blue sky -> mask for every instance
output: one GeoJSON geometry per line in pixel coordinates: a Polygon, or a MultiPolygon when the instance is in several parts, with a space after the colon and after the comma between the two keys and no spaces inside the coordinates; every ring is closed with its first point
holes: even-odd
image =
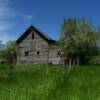
{"type": "Polygon", "coordinates": [[[64,18],[74,17],[79,18],[84,17],[90,20],[96,25],[100,26],[100,0],[0,0],[0,36],[0,40],[2,40],[4,42],[11,40],[16,40],[30,25],[34,25],[49,36],[54,39],[59,39],[60,32],[61,26],[62,23],[64,18]]]}

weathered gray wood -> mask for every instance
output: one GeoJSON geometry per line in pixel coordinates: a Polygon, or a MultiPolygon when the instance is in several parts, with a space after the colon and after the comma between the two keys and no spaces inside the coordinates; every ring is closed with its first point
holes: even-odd
{"type": "Polygon", "coordinates": [[[41,37],[36,33],[34,31],[34,39],[32,39],[32,31],[21,43],[17,45],[17,63],[20,64],[20,63],[25,64],[32,64],[30,63],[37,64],[49,64],[47,63],[59,64],[60,62],[60,56],[58,55],[58,51],[55,47],[53,43],[52,45],[49,44],[41,37]],[[25,52],[27,51],[28,52],[28,56],[25,56],[25,52]],[[40,54],[37,54],[37,50],[39,53],[40,54]]]}

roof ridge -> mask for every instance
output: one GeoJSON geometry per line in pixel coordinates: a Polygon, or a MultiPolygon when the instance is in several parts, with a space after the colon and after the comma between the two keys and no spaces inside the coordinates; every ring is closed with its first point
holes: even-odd
{"type": "Polygon", "coordinates": [[[56,43],[56,41],[50,38],[48,35],[41,31],[37,28],[35,26],[31,25],[19,38],[15,41],[19,44],[32,30],[36,31],[38,35],[39,35],[43,38],[49,43],[56,43]]]}
{"type": "MultiPolygon", "coordinates": [[[[48,40],[53,40],[52,38],[51,38],[45,33],[38,28],[32,25],[30,26],[33,27],[43,34],[47,39],[48,37],[48,40]]],[[[54,40],[54,41],[55,41],[56,40],[54,40]]]]}

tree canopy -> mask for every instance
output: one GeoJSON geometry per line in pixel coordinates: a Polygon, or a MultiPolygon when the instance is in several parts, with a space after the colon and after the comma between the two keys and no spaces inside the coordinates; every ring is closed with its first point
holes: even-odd
{"type": "Polygon", "coordinates": [[[64,19],[64,21],[62,25],[61,32],[61,37],[59,42],[61,49],[64,53],[64,54],[66,57],[67,58],[71,58],[76,59],[78,56],[80,59],[80,63],[85,64],[85,63],[89,63],[89,61],[93,56],[97,55],[98,51],[100,34],[99,34],[100,32],[96,29],[98,28],[95,28],[91,22],[85,19],[78,19],[74,18],[70,18],[68,19],[64,19]]]}
{"type": "Polygon", "coordinates": [[[10,64],[10,63],[14,62],[12,61],[16,59],[16,43],[13,41],[9,41],[5,44],[3,44],[4,46],[1,50],[0,48],[1,59],[5,61],[5,62],[10,64]]]}

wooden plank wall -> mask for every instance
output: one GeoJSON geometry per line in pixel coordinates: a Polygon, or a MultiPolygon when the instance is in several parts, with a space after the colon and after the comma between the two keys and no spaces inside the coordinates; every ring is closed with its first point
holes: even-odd
{"type": "Polygon", "coordinates": [[[60,58],[57,53],[58,52],[57,49],[54,48],[54,46],[50,45],[41,37],[36,33],[35,32],[31,32],[17,47],[17,63],[26,64],[46,64],[50,63],[57,64],[60,62],[60,58]],[[28,56],[25,56],[25,52],[29,52],[28,56]],[[34,33],[34,39],[32,39],[32,33],[34,33]],[[39,52],[39,54],[36,53],[39,52]]]}

